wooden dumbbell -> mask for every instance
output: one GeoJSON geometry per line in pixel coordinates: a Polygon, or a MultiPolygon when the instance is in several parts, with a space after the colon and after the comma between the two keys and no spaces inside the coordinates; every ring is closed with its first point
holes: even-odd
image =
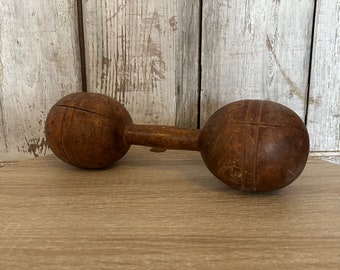
{"type": "Polygon", "coordinates": [[[132,144],[173,149],[194,150],[199,151],[206,165],[213,175],[233,188],[248,191],[272,191],[286,186],[295,180],[302,172],[306,163],[309,151],[309,138],[307,130],[304,124],[297,114],[287,107],[272,101],[250,100],[243,100],[234,102],[221,108],[212,115],[201,130],[195,129],[186,129],[168,126],[140,125],[133,124],[132,120],[127,110],[118,102],[112,98],[101,94],[91,93],[75,93],[66,96],[60,100],[51,108],[46,121],[46,134],[48,145],[57,156],[64,161],[73,165],[84,168],[106,168],[124,156],[132,144]]]}

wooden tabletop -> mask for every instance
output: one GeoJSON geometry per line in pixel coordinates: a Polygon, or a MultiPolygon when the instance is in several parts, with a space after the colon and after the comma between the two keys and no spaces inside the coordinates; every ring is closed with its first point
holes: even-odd
{"type": "Polygon", "coordinates": [[[211,175],[202,162],[199,153],[187,151],[170,151],[155,153],[144,147],[134,147],[119,163],[110,169],[92,171],[75,168],[60,161],[52,155],[12,164],[8,164],[0,168],[0,269],[213,269],[340,269],[340,166],[315,159],[310,159],[302,176],[289,186],[277,192],[266,194],[252,194],[233,191],[211,175]]]}

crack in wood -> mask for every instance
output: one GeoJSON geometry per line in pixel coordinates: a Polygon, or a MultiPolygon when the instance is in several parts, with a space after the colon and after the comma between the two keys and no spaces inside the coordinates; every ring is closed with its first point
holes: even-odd
{"type": "MultiPolygon", "coordinates": [[[[267,47],[269,51],[270,51],[274,58],[275,62],[277,65],[279,69],[281,74],[290,87],[290,95],[295,95],[299,98],[301,99],[305,99],[305,94],[293,81],[284,69],[281,64],[275,51],[268,35],[267,34],[266,43],[267,47]]],[[[320,106],[320,98],[314,99],[315,98],[310,98],[309,102],[314,104],[318,106],[319,104],[320,106]]]]}
{"type": "Polygon", "coordinates": [[[282,66],[278,58],[270,40],[269,36],[267,34],[266,43],[267,47],[273,56],[276,63],[279,68],[280,72],[290,87],[290,93],[291,95],[295,94],[297,96],[302,99],[304,99],[305,95],[304,94],[292,80],[289,76],[285,71],[282,66]]]}

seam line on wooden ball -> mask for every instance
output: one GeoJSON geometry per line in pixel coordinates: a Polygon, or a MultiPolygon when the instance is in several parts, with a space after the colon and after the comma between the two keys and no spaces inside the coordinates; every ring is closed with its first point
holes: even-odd
{"type": "Polygon", "coordinates": [[[74,106],[57,105],[56,105],[54,106],[66,108],[73,109],[89,113],[101,116],[109,119],[114,120],[113,118],[107,115],[101,114],[94,111],[84,109],[74,106]]]}

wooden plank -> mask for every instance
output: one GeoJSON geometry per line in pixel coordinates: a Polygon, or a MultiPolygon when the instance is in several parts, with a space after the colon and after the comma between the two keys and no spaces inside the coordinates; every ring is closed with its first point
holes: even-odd
{"type": "Polygon", "coordinates": [[[280,1],[218,0],[216,1],[203,1],[203,26],[202,63],[202,100],[201,104],[202,112],[202,123],[219,107],[234,100],[247,98],[266,99],[280,102],[295,110],[303,118],[305,117],[310,53],[313,19],[314,1],[306,0],[298,1],[292,0],[280,1]]]}
{"type": "Polygon", "coordinates": [[[199,86],[199,63],[200,30],[201,24],[200,19],[201,1],[193,0],[177,0],[177,18],[176,47],[175,51],[176,63],[175,69],[176,79],[176,126],[193,128],[197,127],[198,110],[199,86]]]}
{"type": "Polygon", "coordinates": [[[141,123],[164,124],[172,124],[187,125],[197,110],[197,68],[198,46],[197,37],[191,31],[198,31],[199,19],[196,15],[198,11],[198,1],[190,0],[184,1],[148,0],[128,1],[124,0],[112,1],[83,1],[87,72],[87,80],[88,90],[109,95],[124,103],[131,114],[135,122],[141,123]]]}
{"type": "Polygon", "coordinates": [[[321,0],[317,2],[316,17],[312,63],[311,76],[310,98],[308,114],[308,121],[307,126],[310,131],[311,137],[311,149],[315,151],[340,151],[340,0],[321,0]]]}
{"type": "Polygon", "coordinates": [[[52,104],[67,93],[79,90],[81,85],[79,71],[78,43],[75,2],[70,0],[60,0],[55,1],[39,0],[35,1],[1,1],[0,16],[0,160],[20,159],[47,154],[47,148],[44,133],[44,124],[47,113],[52,104]]]}
{"type": "Polygon", "coordinates": [[[0,269],[7,269],[286,269],[338,269],[340,264],[340,195],[339,177],[340,166],[310,159],[304,172],[293,184],[275,193],[253,195],[231,190],[212,176],[204,166],[199,154],[191,151],[167,151],[163,153],[151,153],[148,148],[133,147],[126,157],[110,169],[98,171],[81,170],[63,163],[52,156],[43,157],[0,168],[0,269]]]}

